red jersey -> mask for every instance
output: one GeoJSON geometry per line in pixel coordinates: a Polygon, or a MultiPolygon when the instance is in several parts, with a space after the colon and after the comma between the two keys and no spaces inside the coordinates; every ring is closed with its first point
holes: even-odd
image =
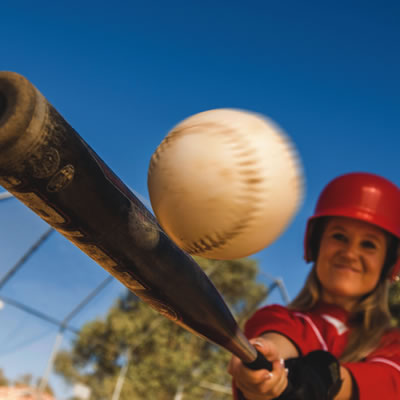
{"type": "MultiPolygon", "coordinates": [[[[245,327],[245,334],[249,339],[259,336],[267,331],[281,333],[294,343],[301,355],[305,355],[314,350],[327,350],[339,359],[346,346],[350,330],[346,324],[349,316],[348,312],[336,306],[322,303],[311,311],[300,312],[277,305],[267,306],[259,310],[250,318],[245,327]]],[[[342,365],[350,371],[358,387],[359,400],[375,400],[379,399],[400,400],[400,330],[392,330],[384,335],[378,348],[368,355],[364,360],[359,362],[343,363],[342,365]]]]}

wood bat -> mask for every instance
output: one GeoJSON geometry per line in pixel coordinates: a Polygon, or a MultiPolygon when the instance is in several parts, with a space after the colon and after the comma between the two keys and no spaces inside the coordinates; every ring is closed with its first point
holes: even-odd
{"type": "Polygon", "coordinates": [[[34,86],[25,77],[13,72],[0,72],[0,184],[50,225],[78,247],[140,298],[164,316],[197,335],[226,349],[254,369],[265,368],[272,369],[272,365],[259,354],[242,333],[222,297],[210,280],[190,255],[178,248],[163,231],[155,218],[129,189],[111,170],[34,86]]]}

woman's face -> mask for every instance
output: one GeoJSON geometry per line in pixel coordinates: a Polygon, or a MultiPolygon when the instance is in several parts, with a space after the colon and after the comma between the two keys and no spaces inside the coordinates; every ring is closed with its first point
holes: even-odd
{"type": "Polygon", "coordinates": [[[317,275],[322,287],[322,300],[330,303],[337,304],[350,311],[357,301],[361,297],[374,289],[379,280],[385,259],[387,247],[387,239],[384,231],[368,223],[349,218],[331,217],[328,221],[322,236],[316,266],[317,275]]]}

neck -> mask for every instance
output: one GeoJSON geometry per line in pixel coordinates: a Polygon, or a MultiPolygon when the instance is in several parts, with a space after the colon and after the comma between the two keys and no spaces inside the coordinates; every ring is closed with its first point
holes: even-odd
{"type": "Polygon", "coordinates": [[[359,298],[350,298],[332,294],[325,292],[322,295],[322,301],[328,304],[335,305],[342,308],[348,312],[352,312],[354,309],[359,300],[359,298]]]}

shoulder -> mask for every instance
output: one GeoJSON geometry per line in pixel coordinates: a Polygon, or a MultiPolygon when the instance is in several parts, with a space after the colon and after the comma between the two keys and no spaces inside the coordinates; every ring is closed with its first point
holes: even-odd
{"type": "Polygon", "coordinates": [[[261,308],[256,311],[249,319],[247,323],[253,323],[256,321],[262,320],[265,318],[271,318],[275,316],[280,317],[293,315],[296,312],[284,306],[276,304],[272,304],[261,308]]]}
{"type": "Polygon", "coordinates": [[[271,305],[265,306],[257,310],[252,317],[252,318],[257,316],[261,314],[276,313],[288,313],[292,311],[293,310],[289,310],[286,306],[279,305],[277,304],[273,304],[271,305]]]}
{"type": "Polygon", "coordinates": [[[384,333],[382,337],[379,345],[366,359],[374,359],[377,357],[394,358],[399,364],[399,372],[400,370],[400,329],[391,329],[384,333]]]}
{"type": "Polygon", "coordinates": [[[398,328],[392,328],[383,334],[381,341],[381,345],[386,346],[399,346],[400,348],[400,329],[398,328]]]}
{"type": "Polygon", "coordinates": [[[272,304],[261,308],[256,311],[248,320],[245,325],[245,332],[248,337],[252,337],[256,336],[260,333],[259,331],[264,329],[268,326],[270,329],[280,321],[282,322],[288,319],[293,315],[293,311],[288,309],[287,307],[276,304],[272,304]]]}

